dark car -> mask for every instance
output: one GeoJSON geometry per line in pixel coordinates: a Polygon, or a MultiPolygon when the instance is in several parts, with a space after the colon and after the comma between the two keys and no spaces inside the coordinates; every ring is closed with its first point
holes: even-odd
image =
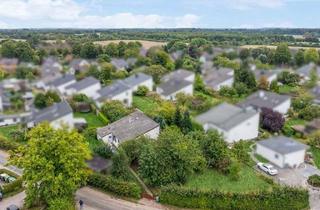
{"type": "Polygon", "coordinates": [[[20,208],[15,205],[11,205],[7,207],[6,210],[20,210],[20,208]]]}

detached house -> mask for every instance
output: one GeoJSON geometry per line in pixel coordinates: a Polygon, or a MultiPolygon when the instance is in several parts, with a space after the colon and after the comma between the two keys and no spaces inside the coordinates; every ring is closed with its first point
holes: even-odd
{"type": "Polygon", "coordinates": [[[51,90],[52,89],[59,91],[61,93],[65,93],[66,91],[66,87],[77,82],[75,76],[70,74],[65,74],[67,75],[64,75],[60,78],[58,78],[50,83],[49,85],[51,90]]]}
{"type": "Polygon", "coordinates": [[[264,77],[268,82],[270,84],[272,81],[277,79],[277,75],[282,71],[280,70],[263,70],[257,69],[253,71],[254,75],[255,75],[256,81],[260,81],[260,79],[264,77]]]}
{"type": "Polygon", "coordinates": [[[194,94],[193,93],[193,84],[195,79],[195,75],[194,72],[189,71],[182,69],[180,69],[175,71],[164,76],[161,81],[162,81],[160,85],[156,88],[156,92],[164,99],[169,100],[175,100],[178,93],[182,93],[190,95],[194,94]]]}
{"type": "Polygon", "coordinates": [[[132,102],[132,91],[131,87],[130,87],[122,82],[123,81],[117,80],[119,81],[116,81],[110,85],[103,88],[99,90],[94,98],[98,107],[101,107],[103,103],[104,102],[110,100],[118,100],[122,102],[127,106],[131,106],[132,102]]]}
{"type": "Polygon", "coordinates": [[[234,80],[234,73],[233,69],[227,68],[221,68],[217,69],[213,68],[215,69],[207,70],[203,75],[203,79],[205,84],[210,88],[214,90],[219,91],[223,86],[232,87],[234,80]]]}
{"type": "Polygon", "coordinates": [[[75,94],[84,94],[89,97],[91,97],[93,98],[97,96],[97,92],[101,89],[101,85],[99,80],[98,80],[93,77],[87,77],[77,82],[72,84],[65,87],[65,93],[67,96],[71,96],[75,94]]]}
{"type": "Polygon", "coordinates": [[[32,114],[28,117],[27,122],[27,128],[31,128],[42,122],[49,122],[52,127],[56,129],[60,128],[64,125],[68,126],[69,128],[73,128],[75,123],[75,120],[73,115],[73,111],[69,104],[65,101],[61,101],[63,102],[53,104],[52,106],[45,108],[41,110],[34,110],[32,114]]]}
{"type": "Polygon", "coordinates": [[[71,74],[75,74],[79,73],[84,72],[90,67],[90,63],[87,60],[83,59],[73,59],[70,63],[69,67],[70,65],[69,71],[71,74]]]}
{"type": "Polygon", "coordinates": [[[277,137],[272,137],[268,139],[257,142],[256,147],[256,153],[260,155],[274,164],[282,168],[296,168],[304,162],[306,152],[309,147],[306,145],[284,136],[279,136],[277,137]]]}
{"type": "Polygon", "coordinates": [[[1,58],[0,61],[0,69],[4,69],[3,70],[8,73],[13,73],[15,72],[19,61],[17,60],[19,59],[13,58],[1,58]]]}
{"type": "Polygon", "coordinates": [[[303,66],[298,69],[297,68],[297,72],[302,79],[304,81],[306,81],[310,80],[310,76],[313,70],[314,71],[315,71],[318,76],[320,75],[320,67],[313,63],[309,63],[309,64],[303,66]]]}
{"type": "Polygon", "coordinates": [[[136,58],[130,58],[126,59],[118,58],[112,58],[111,60],[111,64],[118,70],[126,70],[130,68],[135,65],[135,64],[137,60],[136,58]]]}
{"type": "Polygon", "coordinates": [[[145,136],[155,140],[158,136],[160,131],[160,125],[154,121],[150,118],[146,116],[143,112],[137,110],[129,115],[115,122],[114,122],[107,126],[97,129],[97,138],[105,143],[115,147],[118,147],[122,143],[129,140],[133,140],[141,136],[145,136]]]}
{"type": "Polygon", "coordinates": [[[197,116],[196,121],[202,125],[205,131],[207,131],[211,129],[215,129],[221,133],[222,133],[227,143],[232,143],[241,140],[246,140],[255,138],[258,136],[259,122],[259,113],[253,110],[249,110],[243,109],[233,105],[225,103],[223,103],[206,112],[197,116]]]}
{"type": "Polygon", "coordinates": [[[281,95],[271,92],[260,90],[251,95],[244,101],[238,104],[240,107],[248,109],[248,108],[252,108],[260,112],[261,108],[268,108],[278,112],[282,114],[286,114],[290,108],[291,104],[291,100],[290,96],[285,95],[281,95]]]}
{"type": "Polygon", "coordinates": [[[40,69],[40,76],[41,76],[40,80],[36,84],[38,88],[42,88],[46,89],[48,84],[61,77],[63,77],[62,76],[61,72],[63,68],[61,64],[59,63],[57,59],[53,57],[49,57],[43,61],[43,63],[40,69]]]}
{"type": "Polygon", "coordinates": [[[320,105],[320,86],[318,85],[311,90],[311,94],[312,94],[314,98],[313,102],[316,104],[320,105]]]}
{"type": "Polygon", "coordinates": [[[137,90],[139,86],[143,86],[147,87],[149,91],[152,91],[153,87],[153,78],[150,76],[143,73],[137,73],[121,81],[127,85],[131,88],[133,92],[137,90]]]}

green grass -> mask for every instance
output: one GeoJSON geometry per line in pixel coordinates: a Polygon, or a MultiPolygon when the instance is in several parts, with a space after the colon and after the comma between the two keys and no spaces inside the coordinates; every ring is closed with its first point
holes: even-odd
{"type": "Polygon", "coordinates": [[[320,169],[320,149],[319,149],[315,147],[311,147],[311,153],[312,151],[314,161],[316,166],[320,169]]]}
{"type": "Polygon", "coordinates": [[[137,108],[143,112],[147,114],[152,115],[152,114],[159,106],[159,104],[151,99],[151,98],[146,97],[134,96],[133,99],[133,106],[137,108]]]}
{"type": "Polygon", "coordinates": [[[93,113],[91,112],[88,113],[76,113],[74,114],[75,118],[82,118],[86,119],[89,128],[93,128],[105,126],[105,123],[99,119],[100,118],[93,113]]]}
{"type": "Polygon", "coordinates": [[[237,181],[232,181],[229,177],[218,172],[214,170],[210,170],[208,169],[201,174],[195,174],[190,177],[187,182],[185,186],[187,187],[200,189],[205,190],[219,190],[227,192],[251,192],[261,190],[265,190],[272,189],[272,185],[268,183],[263,179],[251,168],[247,166],[243,166],[241,172],[241,178],[237,181]]]}
{"type": "Polygon", "coordinates": [[[296,86],[294,87],[286,85],[283,85],[279,87],[279,92],[280,94],[284,94],[297,93],[295,92],[299,91],[300,87],[296,86]]]}
{"type": "Polygon", "coordinates": [[[269,161],[260,155],[258,154],[254,154],[255,157],[259,162],[268,163],[269,161]]]}
{"type": "Polygon", "coordinates": [[[0,135],[7,138],[10,138],[10,133],[15,130],[18,130],[19,126],[17,125],[11,125],[13,126],[8,126],[0,127],[0,135]]]}

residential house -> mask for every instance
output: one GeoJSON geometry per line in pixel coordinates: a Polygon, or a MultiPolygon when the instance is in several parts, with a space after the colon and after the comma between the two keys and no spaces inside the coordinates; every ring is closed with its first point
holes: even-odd
{"type": "Polygon", "coordinates": [[[27,112],[26,113],[16,114],[0,114],[0,127],[2,126],[6,126],[19,124],[24,122],[26,118],[31,114],[27,112]]]}
{"type": "Polygon", "coordinates": [[[218,132],[222,133],[227,143],[233,143],[242,139],[243,140],[253,139],[258,136],[259,122],[259,113],[254,110],[247,110],[227,103],[223,103],[206,112],[197,116],[196,121],[202,125],[205,131],[212,129],[216,129],[218,132]]]}
{"type": "Polygon", "coordinates": [[[40,69],[40,73],[41,77],[39,81],[37,82],[36,86],[39,88],[47,89],[47,85],[58,78],[62,77],[62,76],[61,72],[63,68],[56,58],[52,57],[49,57],[44,60],[40,69]]]}
{"type": "Polygon", "coordinates": [[[272,137],[268,139],[257,142],[256,146],[256,150],[255,152],[271,162],[281,168],[295,168],[301,165],[304,161],[306,152],[309,147],[306,145],[294,140],[294,139],[283,136],[279,136],[275,137],[272,137]]]}
{"type": "Polygon", "coordinates": [[[214,90],[219,91],[223,86],[232,87],[232,86],[234,82],[234,73],[233,69],[227,68],[218,68],[220,69],[213,68],[213,69],[205,71],[203,75],[203,80],[206,85],[210,88],[214,90]]]}
{"type": "Polygon", "coordinates": [[[177,51],[170,53],[170,58],[174,61],[176,61],[182,58],[183,54],[184,54],[183,51],[179,50],[180,51],[177,51]]]}
{"type": "Polygon", "coordinates": [[[178,93],[183,93],[188,95],[192,95],[193,93],[193,84],[195,79],[195,75],[193,72],[182,69],[180,69],[175,71],[164,76],[161,81],[162,81],[160,85],[156,88],[156,92],[164,99],[169,100],[175,100],[178,93]]]}
{"type": "Polygon", "coordinates": [[[317,86],[313,88],[310,92],[313,97],[314,97],[313,102],[316,104],[320,105],[320,85],[317,85],[317,86]]]}
{"type": "Polygon", "coordinates": [[[49,84],[50,88],[51,89],[56,90],[62,94],[66,92],[66,87],[77,82],[75,76],[71,74],[66,74],[61,77],[56,79],[49,84]]]}
{"type": "Polygon", "coordinates": [[[253,71],[254,75],[255,75],[256,81],[260,81],[262,79],[260,78],[264,78],[268,81],[269,85],[272,81],[277,79],[277,75],[282,71],[280,70],[269,70],[257,69],[253,71]]]}
{"type": "Polygon", "coordinates": [[[125,105],[130,107],[132,104],[132,91],[131,87],[130,87],[119,80],[118,80],[113,83],[103,88],[98,91],[96,96],[93,99],[95,100],[98,107],[101,107],[105,101],[110,100],[117,100],[123,102],[125,105]]]}
{"type": "Polygon", "coordinates": [[[65,93],[67,96],[71,96],[75,94],[84,94],[90,98],[90,97],[93,98],[97,96],[97,92],[101,89],[101,85],[99,80],[98,80],[93,77],[87,77],[79,81],[65,87],[65,93]]]}
{"type": "Polygon", "coordinates": [[[313,63],[308,63],[310,64],[307,64],[297,69],[297,72],[300,76],[303,82],[306,81],[310,80],[310,76],[312,72],[312,71],[316,71],[316,74],[319,75],[320,75],[320,67],[313,63]]]}
{"type": "Polygon", "coordinates": [[[90,66],[90,64],[87,60],[83,59],[73,59],[70,63],[69,68],[69,72],[72,74],[76,74],[87,71],[90,66]]]}
{"type": "Polygon", "coordinates": [[[126,59],[120,58],[112,58],[111,60],[111,64],[118,70],[126,70],[130,68],[135,65],[135,64],[137,60],[136,58],[130,58],[126,59]]]}
{"type": "Polygon", "coordinates": [[[0,61],[0,69],[4,69],[3,70],[8,73],[13,73],[15,72],[19,61],[17,60],[19,59],[13,58],[1,58],[0,61]]]}
{"type": "Polygon", "coordinates": [[[202,53],[202,54],[199,59],[200,62],[203,63],[212,62],[214,57],[214,55],[207,52],[206,52],[202,53]]]}
{"type": "Polygon", "coordinates": [[[291,126],[293,130],[294,130],[299,133],[303,135],[309,135],[314,133],[315,132],[320,130],[320,118],[316,118],[318,119],[315,119],[310,122],[309,122],[305,125],[295,125],[291,126]]]}
{"type": "Polygon", "coordinates": [[[123,118],[104,127],[97,129],[97,138],[105,143],[115,147],[118,147],[122,143],[129,140],[133,140],[141,136],[145,136],[153,139],[157,139],[160,131],[160,125],[147,116],[141,111],[138,110],[123,118]]]}
{"type": "Polygon", "coordinates": [[[238,105],[243,108],[252,108],[258,111],[259,111],[263,108],[268,108],[278,112],[282,114],[286,114],[290,108],[291,104],[291,98],[290,96],[277,94],[273,92],[263,91],[264,90],[259,90],[252,94],[244,101],[239,103],[238,105]]]}
{"type": "Polygon", "coordinates": [[[131,88],[133,92],[137,90],[139,86],[143,86],[147,87],[149,91],[152,91],[153,87],[153,80],[152,76],[147,75],[143,73],[137,73],[121,81],[127,85],[131,88]]]}
{"type": "Polygon", "coordinates": [[[61,101],[63,102],[53,104],[52,106],[45,108],[41,110],[33,110],[32,114],[27,118],[26,123],[28,128],[31,128],[42,122],[49,122],[52,127],[56,129],[62,128],[63,126],[67,126],[70,128],[74,128],[75,120],[73,115],[73,111],[69,104],[65,101],[61,101]]]}

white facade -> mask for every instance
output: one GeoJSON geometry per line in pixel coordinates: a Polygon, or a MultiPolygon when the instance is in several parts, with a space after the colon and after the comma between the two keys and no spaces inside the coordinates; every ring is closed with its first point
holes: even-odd
{"type": "Polygon", "coordinates": [[[257,144],[256,151],[256,153],[260,155],[274,164],[281,168],[285,168],[287,167],[291,168],[295,168],[297,167],[304,162],[305,154],[305,150],[302,150],[286,154],[281,154],[274,151],[268,148],[263,146],[264,145],[257,144]]]}
{"type": "Polygon", "coordinates": [[[215,129],[219,132],[223,134],[224,140],[228,143],[233,143],[242,140],[249,140],[258,137],[259,127],[259,113],[256,113],[254,116],[242,122],[229,130],[225,130],[216,126],[212,124],[206,123],[203,127],[206,132],[210,129],[215,129]]]}
{"type": "Polygon", "coordinates": [[[101,89],[101,85],[100,83],[96,83],[96,84],[89,86],[81,90],[77,90],[73,88],[70,88],[66,89],[65,93],[67,96],[71,96],[75,94],[84,94],[90,98],[91,97],[96,97],[97,93],[97,91],[101,89]]]}
{"type": "Polygon", "coordinates": [[[66,87],[72,84],[76,83],[76,80],[72,80],[68,82],[60,85],[56,87],[52,87],[50,88],[55,89],[59,91],[60,93],[65,94],[66,92],[66,87]]]}
{"type": "Polygon", "coordinates": [[[183,93],[187,95],[193,95],[193,84],[191,84],[187,86],[169,95],[164,95],[162,94],[163,90],[161,88],[157,87],[156,92],[160,95],[162,99],[169,100],[176,100],[176,95],[179,93],[183,93]]]}
{"type": "MultiPolygon", "coordinates": [[[[63,126],[67,126],[70,129],[74,128],[74,120],[73,113],[71,113],[69,114],[64,116],[53,121],[49,122],[50,126],[51,126],[55,129],[59,129],[63,127],[63,126]]],[[[28,128],[32,128],[32,127],[36,126],[34,122],[29,122],[27,125],[28,128]]]]}
{"type": "Polygon", "coordinates": [[[212,88],[217,91],[218,91],[223,87],[232,87],[234,82],[234,78],[230,78],[230,79],[224,81],[219,84],[218,84],[214,87],[212,88]]]}
{"type": "MultiPolygon", "coordinates": [[[[113,98],[106,99],[106,101],[109,100],[117,100],[122,102],[125,106],[130,107],[132,106],[133,97],[133,93],[131,89],[127,90],[119,94],[112,97],[113,98]]],[[[104,101],[96,101],[96,105],[100,108],[102,107],[104,101]]],[[[97,95],[94,97],[92,98],[97,99],[101,96],[97,95]]]]}
{"type": "Polygon", "coordinates": [[[149,91],[152,91],[153,89],[153,79],[151,78],[147,80],[142,82],[141,83],[136,85],[132,87],[131,88],[133,92],[138,90],[138,87],[143,86],[147,87],[149,91]]]}
{"type": "Polygon", "coordinates": [[[284,115],[285,114],[289,111],[291,104],[291,100],[290,98],[281,104],[273,108],[273,110],[278,112],[284,115]]]}
{"type": "Polygon", "coordinates": [[[184,79],[184,80],[194,83],[195,79],[195,75],[193,72],[192,74],[184,79]]]}
{"type": "Polygon", "coordinates": [[[3,108],[2,97],[0,95],[0,112],[4,111],[3,110],[3,108]]]}
{"type": "Polygon", "coordinates": [[[18,124],[21,122],[21,118],[5,118],[7,119],[3,119],[1,120],[0,118],[0,127],[2,126],[6,126],[18,124]]]}

